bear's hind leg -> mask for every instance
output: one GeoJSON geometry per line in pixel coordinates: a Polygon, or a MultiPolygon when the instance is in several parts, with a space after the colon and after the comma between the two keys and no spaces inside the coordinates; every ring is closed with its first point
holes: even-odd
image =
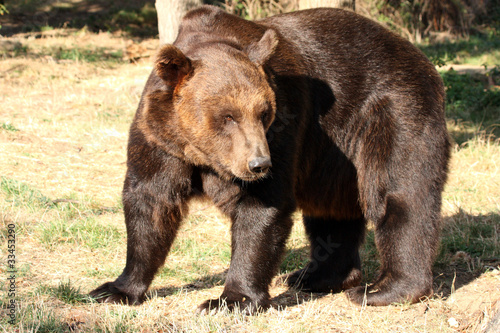
{"type": "Polygon", "coordinates": [[[347,295],[354,303],[380,306],[403,302],[415,303],[424,297],[432,295],[432,263],[438,244],[439,226],[439,213],[419,211],[410,208],[411,201],[401,199],[394,195],[388,195],[385,215],[379,221],[375,221],[375,239],[381,262],[381,266],[379,278],[373,284],[366,287],[362,286],[350,290],[347,295]]]}
{"type": "Polygon", "coordinates": [[[364,238],[365,220],[363,217],[356,219],[339,221],[334,219],[316,218],[309,216],[304,216],[304,223],[310,243],[310,261],[306,267],[290,274],[286,277],[286,281],[289,286],[299,288],[303,290],[317,292],[339,292],[359,285],[361,281],[360,259],[358,250],[364,238]]]}

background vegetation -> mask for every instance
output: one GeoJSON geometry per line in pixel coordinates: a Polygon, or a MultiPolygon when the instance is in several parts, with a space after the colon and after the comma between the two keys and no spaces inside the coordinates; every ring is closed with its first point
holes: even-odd
{"type": "MultiPolygon", "coordinates": [[[[0,111],[0,229],[1,277],[8,275],[6,267],[8,224],[16,224],[16,325],[7,323],[8,283],[0,284],[0,329],[5,332],[89,332],[256,331],[301,332],[331,331],[342,332],[477,332],[485,329],[500,300],[500,170],[500,99],[499,80],[500,48],[498,29],[500,7],[496,1],[456,1],[468,23],[454,30],[443,24],[428,28],[435,20],[413,21],[411,13],[421,1],[356,1],[357,11],[376,19],[409,38],[422,38],[419,46],[439,68],[447,89],[446,109],[449,129],[454,142],[450,176],[444,193],[442,245],[435,266],[435,296],[417,305],[400,304],[382,308],[359,307],[348,303],[344,295],[309,294],[274,285],[271,291],[276,308],[254,318],[223,312],[207,316],[193,315],[199,302],[220,295],[230,259],[229,222],[208,203],[197,203],[192,207],[166,264],[153,283],[149,300],[140,307],[95,304],[85,296],[88,291],[120,274],[124,264],[126,235],[120,198],[125,169],[127,132],[146,79],[152,67],[150,58],[157,46],[156,14],[153,1],[69,0],[4,0],[5,12],[0,18],[0,93],[2,104],[0,111]],[[485,4],[487,13],[463,11],[477,3],[485,4]]],[[[281,273],[291,272],[307,262],[308,250],[298,213],[281,273]]],[[[226,1],[228,8],[248,17],[291,9],[282,1],[226,1]]],[[[370,231],[362,251],[365,281],[373,280],[379,263],[370,231]]]]}

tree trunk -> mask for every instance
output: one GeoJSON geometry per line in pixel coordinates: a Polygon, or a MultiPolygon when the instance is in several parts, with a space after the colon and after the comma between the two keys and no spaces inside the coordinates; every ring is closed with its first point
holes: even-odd
{"type": "Polygon", "coordinates": [[[169,43],[173,43],[178,33],[178,29],[182,18],[187,11],[203,4],[203,0],[156,0],[155,6],[157,11],[160,45],[169,43]]]}
{"type": "Polygon", "coordinates": [[[298,0],[300,10],[305,9],[321,7],[331,7],[348,9],[355,10],[355,0],[298,0]]]}

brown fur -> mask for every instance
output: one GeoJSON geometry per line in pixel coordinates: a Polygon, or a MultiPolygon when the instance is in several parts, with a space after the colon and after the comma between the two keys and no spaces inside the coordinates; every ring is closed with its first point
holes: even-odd
{"type": "Polygon", "coordinates": [[[126,268],[116,281],[105,284],[90,293],[101,301],[140,303],[157,270],[164,262],[190,199],[197,196],[209,197],[232,221],[232,256],[224,291],[220,299],[204,302],[199,309],[218,307],[223,299],[230,307],[238,305],[251,312],[270,305],[268,287],[278,268],[292,224],[291,215],[298,207],[303,212],[306,231],[311,244],[311,261],[306,267],[288,276],[288,283],[312,291],[339,291],[352,288],[347,295],[355,302],[379,306],[406,300],[413,302],[432,293],[432,262],[438,246],[441,194],[447,174],[449,143],[444,116],[444,89],[439,75],[423,54],[409,43],[367,19],[350,12],[332,9],[317,9],[281,15],[256,22],[245,21],[209,5],[187,13],[175,44],[162,47],[146,86],[130,132],[127,173],[123,193],[128,239],[126,268]],[[380,277],[367,289],[357,286],[361,280],[361,265],[358,249],[364,237],[367,220],[373,221],[381,263],[380,277]]]}

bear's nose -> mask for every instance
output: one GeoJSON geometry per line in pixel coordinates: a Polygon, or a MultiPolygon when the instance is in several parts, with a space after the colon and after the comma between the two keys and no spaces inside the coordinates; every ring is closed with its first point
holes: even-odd
{"type": "Polygon", "coordinates": [[[257,157],[249,162],[248,165],[251,172],[258,173],[263,173],[267,172],[270,167],[272,167],[272,165],[271,161],[269,157],[257,157]]]}

